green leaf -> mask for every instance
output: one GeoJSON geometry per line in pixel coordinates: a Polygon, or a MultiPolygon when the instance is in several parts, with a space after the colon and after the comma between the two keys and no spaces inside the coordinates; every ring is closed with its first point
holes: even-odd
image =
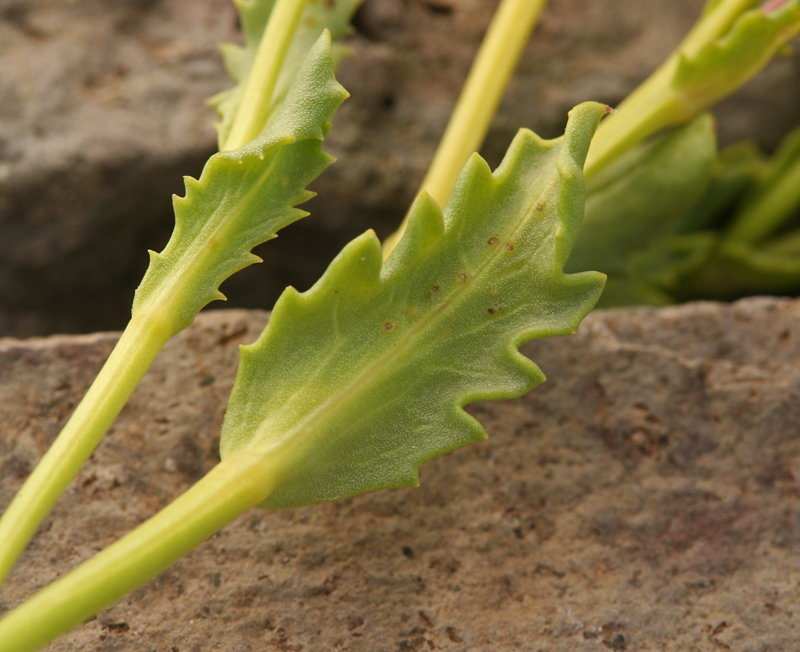
{"type": "Polygon", "coordinates": [[[588,186],[584,225],[566,267],[566,271],[595,268],[609,275],[607,287],[598,304],[603,307],[644,304],[663,305],[673,302],[670,293],[682,275],[696,268],[707,258],[716,240],[707,234],[688,237],[676,236],[684,213],[702,194],[708,184],[717,158],[715,129],[712,117],[707,114],[666,136],[636,148],[603,170],[588,186]]]}
{"type": "Polygon", "coordinates": [[[282,105],[262,136],[240,149],[216,154],[207,162],[199,181],[186,177],[186,197],[174,199],[177,225],[163,253],[150,252],[151,263],[134,299],[133,315],[149,309],[159,318],[166,321],[174,333],[188,326],[202,307],[214,299],[225,299],[217,288],[229,275],[261,259],[250,252],[253,247],[274,237],[277,231],[307,214],[294,207],[313,195],[304,188],[333,160],[322,149],[321,142],[328,130],[334,111],[348,95],[334,77],[330,38],[325,32],[310,52],[282,105]]]}
{"type": "Polygon", "coordinates": [[[766,157],[753,142],[743,141],[732,145],[721,151],[715,163],[710,182],[703,196],[688,209],[679,220],[678,232],[687,234],[692,232],[721,227],[730,217],[735,205],[743,196],[763,171],[766,164],[766,157]]]}
{"type": "MultiPolygon", "coordinates": [[[[221,47],[226,70],[236,83],[234,87],[212,97],[210,101],[222,120],[216,125],[220,144],[225,142],[236,114],[244,88],[273,7],[276,0],[234,0],[239,15],[245,42],[243,46],[227,43],[221,47]]],[[[363,0],[310,0],[307,5],[299,26],[290,46],[274,91],[272,103],[275,111],[285,98],[306,56],[326,28],[334,41],[347,35],[351,29],[349,20],[363,0]]],[[[347,52],[347,48],[334,43],[332,47],[336,66],[347,52]]]]}
{"type": "Polygon", "coordinates": [[[666,136],[635,148],[607,167],[588,184],[584,224],[565,269],[569,272],[589,268],[601,271],[609,276],[608,288],[599,302],[604,306],[667,302],[662,284],[687,263],[686,243],[672,242],[681,214],[700,197],[708,184],[716,157],[716,140],[714,122],[710,115],[706,114],[666,136]]]}
{"type": "MultiPolygon", "coordinates": [[[[725,35],[708,43],[696,52],[680,52],[672,84],[686,115],[690,116],[704,109],[737,89],[753,76],[794,36],[800,32],[800,0],[790,0],[772,11],[756,8],[743,13],[725,35]]],[[[710,14],[718,8],[714,6],[706,13],[710,14]]]]}
{"type": "Polygon", "coordinates": [[[594,272],[566,275],[561,271],[582,220],[584,192],[582,167],[591,137],[607,107],[589,102],[572,110],[564,138],[545,142],[526,129],[519,132],[500,167],[493,173],[477,154],[466,164],[444,213],[427,194],[421,194],[413,206],[408,231],[384,264],[379,241],[371,230],[347,245],[317,284],[303,294],[289,287],[277,302],[266,330],[254,345],[242,347],[242,361],[223,427],[221,449],[223,459],[242,449],[291,452],[282,480],[264,507],[286,508],[336,499],[379,488],[418,485],[418,466],[432,457],[487,437],[480,424],[461,409],[466,403],[520,396],[545,379],[539,369],[517,350],[521,344],[535,338],[572,333],[596,301],[603,287],[603,275],[594,272]]]}
{"type": "Polygon", "coordinates": [[[711,299],[728,301],[751,295],[797,295],[800,291],[800,229],[782,238],[758,247],[742,242],[730,241],[724,242],[709,260],[695,273],[684,277],[676,293],[680,300],[711,299]]]}
{"type": "MultiPolygon", "coordinates": [[[[676,295],[683,299],[706,298],[728,300],[755,294],[795,294],[800,292],[800,185],[800,129],[789,134],[782,143],[778,151],[768,163],[759,157],[748,164],[746,154],[739,162],[745,170],[749,188],[740,196],[728,229],[720,236],[712,254],[700,268],[684,274],[676,290],[676,295]]],[[[729,160],[733,168],[737,166],[736,160],[729,160]]]]}
{"type": "Polygon", "coordinates": [[[691,276],[709,260],[719,243],[719,236],[713,232],[706,231],[682,235],[665,235],[648,246],[630,255],[629,262],[629,273],[624,275],[610,276],[605,290],[597,307],[614,307],[638,305],[650,305],[661,306],[675,303],[678,289],[683,278],[691,276]]]}
{"type": "Polygon", "coordinates": [[[800,129],[796,129],[784,138],[778,151],[758,176],[734,217],[732,225],[725,235],[726,239],[734,240],[752,244],[758,244],[777,234],[800,208],[800,129]]]}

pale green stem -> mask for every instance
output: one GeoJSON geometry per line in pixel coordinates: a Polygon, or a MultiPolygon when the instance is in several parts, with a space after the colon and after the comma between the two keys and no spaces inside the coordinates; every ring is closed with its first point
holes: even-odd
{"type": "Polygon", "coordinates": [[[760,4],[761,0],[722,0],[714,9],[703,16],[684,39],[679,50],[687,57],[693,57],[708,44],[720,38],[728,32],[740,16],[746,11],[760,4]]]}
{"type": "MultiPolygon", "coordinates": [[[[546,0],[503,0],[496,13],[480,48],[429,170],[419,190],[425,191],[443,207],[447,202],[460,172],[470,155],[479,149],[482,144],[509,80],[546,0]]],[[[406,227],[408,215],[398,230],[384,242],[384,257],[387,257],[402,236],[406,227]]]]}
{"type": "Polygon", "coordinates": [[[4,579],[43,519],[98,444],[114,419],[125,404],[140,380],[169,337],[170,328],[159,320],[149,319],[147,312],[130,322],[99,374],[58,437],[13,500],[0,520],[0,582],[4,579]]]}
{"type": "Polygon", "coordinates": [[[684,114],[676,99],[662,80],[671,78],[676,60],[669,59],[656,73],[640,86],[620,104],[616,111],[602,122],[592,142],[584,168],[584,174],[587,181],[593,178],[605,167],[636,145],[669,124],[685,119],[684,114]]]}
{"type": "Polygon", "coordinates": [[[725,236],[726,239],[753,244],[758,244],[775,232],[794,212],[800,202],[800,159],[791,168],[782,175],[778,182],[761,197],[744,206],[725,236]]]}
{"type": "Polygon", "coordinates": [[[672,55],[641,85],[618,106],[616,112],[601,123],[592,142],[584,169],[585,176],[588,181],[614,160],[640,142],[663,128],[685,122],[705,108],[692,103],[689,98],[676,93],[672,88],[671,83],[679,64],[680,56],[694,56],[706,45],[724,36],[743,12],[758,4],[757,0],[723,0],[718,6],[701,18],[672,55]]]}
{"type": "Polygon", "coordinates": [[[222,151],[237,149],[257,137],[262,131],[270,112],[274,90],[288,50],[308,0],[277,0],[258,48],[254,62],[243,91],[242,97],[227,139],[221,146],[222,151]]]}
{"type": "Polygon", "coordinates": [[[277,469],[279,457],[243,449],[225,459],[194,486],[168,506],[136,529],[65,576],[44,589],[0,620],[0,649],[4,652],[33,652],[85,621],[158,574],[219,530],[234,518],[264,501],[278,483],[277,469]]]}
{"type": "MultiPolygon", "coordinates": [[[[58,437],[0,519],[0,583],[5,578],[41,522],[93,451],[173,331],[158,315],[170,315],[172,305],[139,313],[132,319],[99,375],[58,437]]],[[[257,53],[252,72],[246,85],[242,102],[226,146],[230,150],[241,146],[259,134],[268,114],[273,91],[288,48],[307,0],[277,0],[257,53]]]]}

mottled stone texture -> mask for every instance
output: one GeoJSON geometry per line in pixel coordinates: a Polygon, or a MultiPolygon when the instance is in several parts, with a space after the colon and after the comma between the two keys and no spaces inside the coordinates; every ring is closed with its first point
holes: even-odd
{"type": "MultiPolygon", "coordinates": [[[[487,428],[490,439],[425,464],[420,488],[379,492],[336,503],[283,512],[250,511],[153,581],[51,647],[54,651],[184,652],[258,650],[397,652],[414,650],[596,652],[628,650],[794,652],[800,648],[800,437],[800,302],[753,298],[732,305],[692,304],[676,308],[607,311],[590,314],[576,336],[539,341],[524,348],[551,378],[525,398],[469,408],[487,428]]],[[[0,610],[6,610],[151,515],[215,464],[219,429],[236,366],[236,344],[254,339],[267,314],[231,311],[206,314],[165,349],[89,463],[49,517],[0,594],[0,610]]],[[[115,340],[113,334],[26,341],[0,340],[0,505],[6,504],[64,421],[115,340]]]]}
{"type": "MultiPolygon", "coordinates": [[[[171,193],[182,193],[182,174],[197,175],[214,148],[213,115],[202,101],[228,85],[216,48],[218,41],[239,39],[230,0],[0,0],[0,334],[23,336],[56,332],[88,332],[125,326],[134,290],[147,264],[146,248],[162,249],[172,228],[171,193]]],[[[308,288],[343,244],[370,226],[384,236],[396,227],[419,185],[497,0],[366,0],[355,21],[357,32],[352,38],[353,56],[342,65],[340,78],[353,97],[342,107],[328,141],[328,149],[340,159],[314,186],[320,196],[308,204],[312,216],[282,232],[280,241],[262,248],[265,264],[242,273],[225,286],[233,305],[268,308],[286,284],[308,288]]],[[[527,125],[547,137],[558,136],[574,103],[592,99],[616,104],[653,70],[674,47],[699,13],[703,0],[650,0],[641,3],[610,0],[551,0],[521,61],[483,152],[496,165],[518,127],[527,125]]],[[[719,110],[721,141],[754,136],[770,149],[798,119],[800,60],[796,54],[773,63],[757,80],[719,110]]]]}

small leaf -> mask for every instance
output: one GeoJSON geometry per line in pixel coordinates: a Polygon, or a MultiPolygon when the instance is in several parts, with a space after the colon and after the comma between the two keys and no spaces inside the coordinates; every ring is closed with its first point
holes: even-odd
{"type": "Polygon", "coordinates": [[[785,0],[782,4],[768,3],[755,9],[756,0],[713,0],[707,4],[702,16],[676,50],[661,67],[620,104],[617,113],[604,123],[598,131],[585,167],[586,179],[592,179],[609,164],[636,145],[665,128],[686,123],[716,102],[735,91],[764,67],[800,30],[800,0],[785,0]]]}
{"type": "Polygon", "coordinates": [[[716,157],[716,137],[713,119],[707,113],[666,136],[631,150],[604,170],[588,184],[584,223],[565,269],[570,272],[589,268],[601,271],[609,276],[607,289],[600,301],[601,306],[630,305],[641,303],[669,303],[662,284],[665,279],[671,279],[687,262],[685,244],[672,241],[683,212],[699,198],[708,184],[716,157]]]}
{"type": "MultiPolygon", "coordinates": [[[[800,0],[790,0],[770,12],[757,8],[743,13],[724,37],[711,41],[695,53],[680,53],[672,84],[687,117],[703,110],[737,89],[753,76],[794,36],[800,32],[800,0]]],[[[713,13],[719,3],[707,8],[706,14],[713,13]]]]}
{"type": "Polygon", "coordinates": [[[696,202],[680,217],[677,231],[684,234],[720,227],[729,219],[736,203],[740,201],[744,195],[763,171],[766,164],[766,157],[753,142],[743,141],[729,146],[720,152],[715,162],[710,182],[702,197],[696,202]]]}
{"type": "MultiPolygon", "coordinates": [[[[795,294],[800,292],[800,196],[800,130],[795,130],[784,139],[778,151],[769,162],[765,162],[759,157],[756,165],[751,165],[746,177],[750,186],[736,206],[728,229],[719,237],[713,252],[700,268],[684,274],[676,289],[676,296],[687,300],[696,298],[730,300],[753,294],[795,294]]],[[[740,163],[747,163],[746,157],[740,163]]]]}
{"type": "Polygon", "coordinates": [[[709,260],[695,273],[684,277],[676,295],[682,300],[690,300],[699,298],[728,301],[751,295],[796,295],[800,290],[800,229],[780,239],[757,247],[743,242],[725,241],[709,260]]]}
{"type": "Polygon", "coordinates": [[[240,149],[216,154],[208,160],[199,181],[186,176],[186,197],[174,199],[177,225],[163,253],[150,252],[151,263],[134,299],[133,314],[149,309],[168,322],[173,334],[188,326],[202,307],[214,299],[225,299],[217,288],[229,275],[261,259],[249,252],[253,247],[274,237],[276,231],[304,216],[304,212],[294,207],[312,196],[305,188],[332,160],[322,149],[321,142],[328,130],[334,111],[348,95],[334,78],[330,36],[324,33],[310,52],[287,97],[263,135],[240,149]]]}
{"type": "Polygon", "coordinates": [[[778,151],[755,180],[750,190],[744,198],[733,219],[733,223],[725,235],[726,239],[754,244],[758,244],[778,234],[798,211],[800,204],[800,129],[796,129],[784,138],[778,151]]]}
{"type": "Polygon", "coordinates": [[[682,235],[665,235],[641,250],[634,252],[629,258],[629,274],[610,277],[597,307],[614,307],[638,305],[648,305],[661,306],[675,303],[681,281],[697,272],[710,258],[719,244],[719,236],[709,230],[682,235]]]}
{"type": "Polygon", "coordinates": [[[241,364],[224,423],[221,446],[223,458],[242,448],[290,451],[292,460],[281,484],[263,506],[283,509],[340,498],[379,488],[418,485],[418,466],[432,457],[487,437],[480,424],[461,409],[466,403],[520,396],[545,379],[539,369],[517,350],[521,344],[535,338],[572,333],[596,301],[603,287],[603,275],[594,272],[566,275],[561,271],[582,220],[584,189],[582,167],[591,137],[607,107],[589,102],[572,110],[564,138],[546,142],[522,129],[494,174],[477,154],[468,161],[444,212],[423,192],[414,203],[407,233],[383,265],[380,241],[369,231],[346,246],[316,285],[302,295],[290,287],[279,299],[266,330],[254,345],[243,347],[241,364]]]}
{"type": "MultiPolygon", "coordinates": [[[[223,59],[228,73],[236,83],[234,87],[217,94],[210,101],[222,120],[216,125],[220,143],[225,142],[236,114],[247,79],[275,2],[275,0],[235,0],[245,40],[244,47],[229,43],[222,46],[223,59]]],[[[326,28],[334,41],[347,35],[351,29],[349,21],[362,0],[337,0],[333,1],[312,1],[308,2],[299,26],[290,46],[273,94],[273,112],[282,103],[306,56],[326,28]]],[[[333,43],[335,67],[346,53],[348,49],[333,43]]]]}

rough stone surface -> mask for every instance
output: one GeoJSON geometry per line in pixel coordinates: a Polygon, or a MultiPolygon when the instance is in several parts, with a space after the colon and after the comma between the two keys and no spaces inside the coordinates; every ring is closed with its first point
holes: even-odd
{"type": "MultiPolygon", "coordinates": [[[[182,193],[182,174],[197,175],[215,146],[211,113],[202,100],[229,85],[216,50],[217,42],[237,39],[234,10],[228,0],[141,0],[122,2],[87,0],[0,0],[0,234],[0,334],[24,336],[57,332],[88,332],[125,326],[133,293],[147,263],[145,248],[162,249],[172,228],[171,192],[182,193]]],[[[242,273],[225,286],[233,305],[268,308],[285,284],[308,287],[346,241],[371,226],[384,236],[396,227],[419,185],[497,0],[366,0],[356,19],[357,34],[350,40],[355,54],[343,64],[340,79],[353,95],[339,113],[327,147],[341,160],[314,185],[321,195],[307,205],[313,216],[282,232],[280,243],[265,245],[265,264],[242,273]]],[[[608,0],[553,0],[548,6],[507,93],[483,153],[495,165],[519,126],[528,126],[549,138],[560,134],[571,106],[588,98],[616,104],[664,59],[699,14],[702,0],[651,0],[637,3],[608,0]]],[[[800,58],[795,55],[778,61],[719,111],[722,142],[753,136],[769,148],[798,121],[796,108],[800,101],[800,58]]]]}
{"type": "MultiPolygon", "coordinates": [[[[434,649],[480,651],[713,651],[794,652],[800,648],[800,437],[800,300],[748,299],[729,306],[704,303],[673,308],[606,311],[589,315],[575,337],[538,341],[525,349],[551,379],[522,399],[470,407],[490,433],[490,439],[425,464],[419,489],[386,491],[288,512],[250,511],[150,583],[51,647],[52,652],[256,650],[387,652],[434,649]]],[[[0,594],[0,611],[6,610],[151,515],[215,464],[219,426],[236,367],[236,344],[254,339],[267,314],[232,311],[206,314],[167,346],[89,463],[49,517],[0,594]]],[[[58,430],[116,339],[112,334],[25,341],[0,340],[0,505],[5,505],[58,430]]]]}

